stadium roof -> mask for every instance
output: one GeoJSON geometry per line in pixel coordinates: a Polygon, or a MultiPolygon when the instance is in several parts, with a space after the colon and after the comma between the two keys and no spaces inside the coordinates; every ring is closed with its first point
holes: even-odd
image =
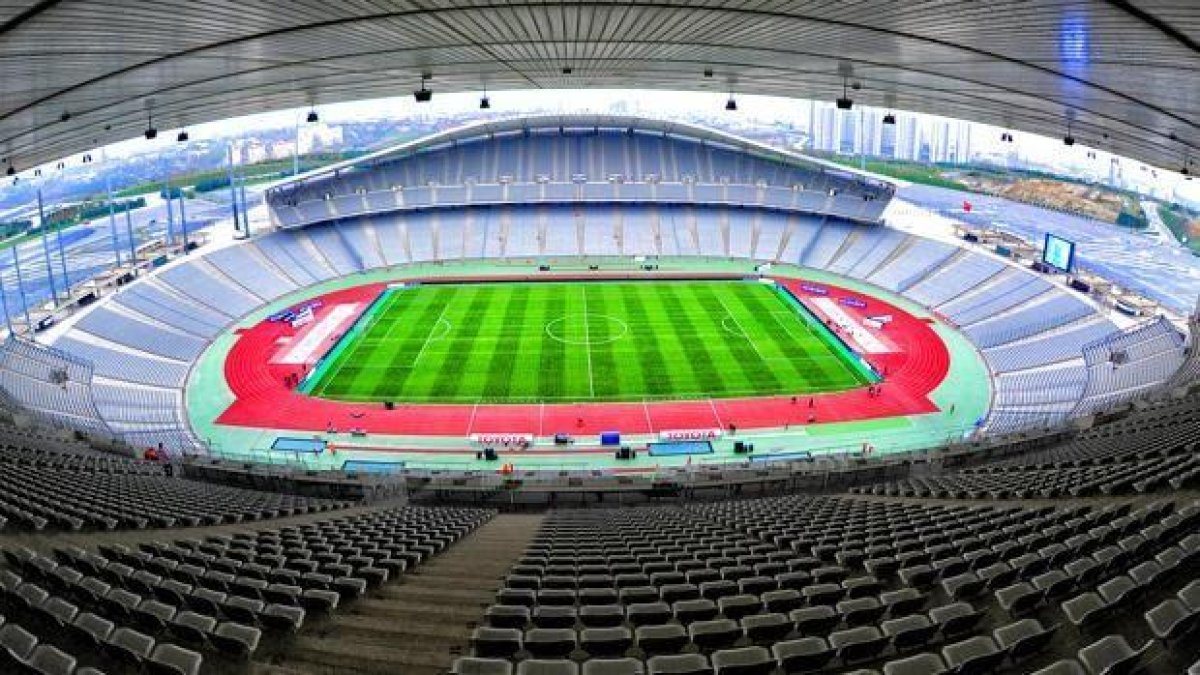
{"type": "Polygon", "coordinates": [[[282,108],[409,93],[429,74],[429,87],[439,92],[533,88],[661,88],[761,94],[831,100],[842,93],[843,76],[863,86],[850,94],[857,102],[897,109],[935,113],[1053,136],[1065,135],[1068,117],[1078,142],[1175,169],[1200,154],[1200,15],[1193,0],[1041,0],[1037,2],[761,2],[592,2],[588,3],[403,1],[151,0],[117,3],[94,0],[11,0],[0,5],[0,154],[20,169],[142,133],[152,109],[157,127],[168,128],[282,108]]]}
{"type": "MultiPolygon", "coordinates": [[[[686,138],[792,164],[808,164],[811,168],[871,184],[895,186],[896,179],[817,158],[790,152],[721,131],[684,122],[653,119],[627,115],[597,114],[542,114],[473,122],[316,169],[298,176],[281,179],[272,188],[305,183],[336,175],[345,170],[358,167],[366,168],[426,150],[488,137],[540,130],[570,129],[636,131],[686,138]]],[[[596,182],[603,177],[591,176],[596,182]]]]}

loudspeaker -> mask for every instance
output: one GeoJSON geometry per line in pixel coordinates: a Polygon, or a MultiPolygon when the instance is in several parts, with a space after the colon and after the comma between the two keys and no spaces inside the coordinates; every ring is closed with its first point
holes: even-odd
{"type": "Polygon", "coordinates": [[[394,410],[395,407],[394,402],[390,401],[385,401],[384,404],[384,408],[389,411],[394,410]]]}
{"type": "Polygon", "coordinates": [[[483,453],[485,461],[494,461],[498,460],[498,456],[494,448],[489,447],[484,449],[483,453]]]}
{"type": "Polygon", "coordinates": [[[746,454],[747,450],[746,444],[742,441],[735,441],[734,446],[734,454],[746,454]]]}

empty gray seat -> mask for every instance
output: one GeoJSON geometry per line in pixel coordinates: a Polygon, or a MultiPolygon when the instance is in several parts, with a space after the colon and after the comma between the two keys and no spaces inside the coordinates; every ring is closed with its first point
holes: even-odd
{"type": "Polygon", "coordinates": [[[1018,662],[1031,655],[1041,651],[1047,646],[1057,630],[1057,625],[1045,629],[1037,619],[1027,618],[998,628],[993,631],[993,636],[997,644],[1006,651],[1013,662],[1018,662]]]}
{"type": "Polygon", "coordinates": [[[295,633],[302,627],[306,614],[303,608],[282,604],[272,603],[268,605],[258,617],[264,629],[295,633]]]}
{"type": "Polygon", "coordinates": [[[577,610],[573,607],[547,606],[539,606],[532,612],[532,623],[539,628],[568,628],[574,626],[577,620],[577,610]]]}
{"type": "Polygon", "coordinates": [[[924,615],[915,614],[887,620],[881,624],[882,632],[891,639],[893,645],[898,652],[904,652],[925,647],[936,634],[938,627],[924,615]]]}
{"type": "Polygon", "coordinates": [[[793,625],[787,616],[779,613],[771,613],[743,617],[739,622],[747,638],[756,643],[771,643],[783,638],[792,630],[793,625]]]}
{"type": "Polygon", "coordinates": [[[688,628],[688,632],[691,642],[702,649],[717,649],[731,646],[743,633],[735,621],[728,619],[716,619],[712,620],[694,622],[688,628]]]}
{"type": "Polygon", "coordinates": [[[798,673],[809,672],[821,669],[833,659],[835,652],[824,638],[816,637],[803,637],[797,639],[778,642],[772,646],[772,653],[778,663],[789,673],[798,673]]]}
{"type": "Polygon", "coordinates": [[[489,658],[510,658],[522,648],[522,633],[519,629],[479,627],[473,631],[470,641],[475,656],[489,658]]]}
{"type": "Polygon", "coordinates": [[[531,613],[528,607],[517,605],[493,605],[488,607],[485,613],[485,619],[490,626],[501,628],[524,628],[530,621],[531,613]]]}
{"type": "Polygon", "coordinates": [[[891,661],[885,664],[883,670],[884,675],[939,675],[947,672],[946,664],[938,655],[931,653],[923,653],[905,658],[891,661]]]}
{"type": "Polygon", "coordinates": [[[686,625],[694,622],[715,619],[718,613],[718,604],[712,600],[703,598],[676,601],[672,606],[672,611],[676,620],[686,625]]]}
{"type": "Polygon", "coordinates": [[[762,605],[758,596],[746,594],[740,594],[720,598],[717,603],[721,614],[727,618],[735,621],[743,617],[756,613],[761,610],[762,605]]]}
{"type": "Polygon", "coordinates": [[[261,630],[255,627],[245,625],[235,622],[221,622],[211,634],[209,639],[218,650],[239,659],[249,659],[255,652],[261,639],[261,630]]]}
{"type": "Polygon", "coordinates": [[[564,658],[577,647],[577,636],[574,630],[567,628],[533,628],[525,632],[523,640],[524,648],[535,658],[544,658],[551,659],[564,658]]]}
{"type": "Polygon", "coordinates": [[[662,624],[649,626],[641,626],[635,629],[635,636],[638,647],[648,654],[668,654],[677,652],[685,646],[689,639],[685,628],[677,624],[662,624]]]}
{"type": "Polygon", "coordinates": [[[886,609],[875,597],[865,597],[846,600],[837,603],[836,610],[846,625],[850,627],[876,623],[882,616],[886,609]]]}
{"type": "Polygon", "coordinates": [[[834,632],[829,637],[829,642],[843,662],[847,664],[875,658],[887,647],[889,640],[875,626],[862,626],[834,632]]]}
{"type": "Polygon", "coordinates": [[[628,628],[621,626],[593,628],[584,628],[579,635],[580,647],[591,656],[605,656],[614,657],[621,656],[633,645],[633,634],[628,628]]]}
{"type": "Polygon", "coordinates": [[[1166,641],[1174,641],[1190,633],[1200,622],[1200,611],[1193,611],[1177,598],[1168,598],[1143,614],[1144,619],[1156,638],[1166,641]]]}
{"type": "Polygon", "coordinates": [[[1017,617],[1022,616],[1034,610],[1044,600],[1044,592],[1034,587],[1031,583],[1022,581],[997,590],[994,595],[999,605],[1012,616],[1017,617]]]}
{"type": "Polygon", "coordinates": [[[170,644],[159,644],[154,649],[147,662],[148,671],[155,675],[199,675],[203,660],[201,654],[170,644]]]}
{"type": "Polygon", "coordinates": [[[879,599],[887,608],[890,616],[897,617],[912,613],[923,609],[928,599],[926,595],[912,588],[905,588],[897,590],[881,593],[879,599]]]}
{"type": "Polygon", "coordinates": [[[206,644],[208,637],[215,629],[218,623],[216,618],[188,611],[177,613],[168,626],[168,631],[171,637],[189,646],[202,647],[206,644]]]}
{"type": "Polygon", "coordinates": [[[579,620],[586,627],[606,627],[617,626],[623,623],[625,619],[624,607],[617,604],[582,605],[578,611],[579,620]]]}
{"type": "Polygon", "coordinates": [[[993,672],[1003,661],[1006,653],[998,647],[991,637],[977,636],[969,639],[944,646],[941,652],[943,658],[947,665],[957,673],[964,675],[993,672]]]}
{"type": "Polygon", "coordinates": [[[751,646],[733,649],[719,650],[713,653],[711,657],[711,661],[715,675],[768,675],[774,670],[776,663],[768,650],[762,647],[751,646]]]}
{"type": "Polygon", "coordinates": [[[712,675],[713,671],[708,659],[700,654],[677,654],[675,655],[663,655],[651,657],[647,662],[648,675],[712,675]]]}
{"type": "Polygon", "coordinates": [[[819,605],[812,607],[804,607],[793,611],[788,615],[800,633],[807,635],[829,632],[839,622],[839,618],[833,607],[826,605],[819,605]]]}
{"type": "Polygon", "coordinates": [[[618,659],[590,659],[582,664],[582,675],[645,675],[646,671],[645,665],[641,661],[631,658],[620,658],[618,659]]]}
{"type": "Polygon", "coordinates": [[[579,665],[569,660],[553,659],[530,659],[519,662],[515,675],[579,675],[579,665]]]}
{"type": "Polygon", "coordinates": [[[1139,649],[1133,650],[1122,635],[1108,635],[1087,646],[1080,649],[1077,653],[1077,657],[1091,675],[1121,675],[1132,672],[1136,667],[1142,655],[1150,648],[1153,643],[1149,641],[1139,649]]]}
{"type": "Polygon", "coordinates": [[[134,669],[138,669],[150,655],[154,646],[154,640],[150,637],[128,628],[122,627],[114,630],[103,643],[102,648],[110,657],[134,669]]]}
{"type": "Polygon", "coordinates": [[[1095,592],[1086,592],[1061,603],[1061,609],[1071,623],[1078,627],[1082,627],[1098,623],[1108,615],[1109,605],[1095,592]]]}
{"type": "Polygon", "coordinates": [[[972,630],[984,616],[985,612],[981,610],[977,610],[970,604],[962,602],[931,608],[928,613],[930,619],[939,626],[942,633],[947,639],[952,639],[972,630]]]}

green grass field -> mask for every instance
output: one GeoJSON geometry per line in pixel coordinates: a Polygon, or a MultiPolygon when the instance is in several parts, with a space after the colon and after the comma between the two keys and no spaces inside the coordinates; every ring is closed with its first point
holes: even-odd
{"type": "Polygon", "coordinates": [[[307,379],[302,390],[312,395],[337,400],[466,403],[618,401],[799,394],[844,390],[866,384],[871,377],[817,320],[784,294],[767,285],[739,281],[697,282],[605,282],[432,285],[390,290],[376,302],[307,379]]]}

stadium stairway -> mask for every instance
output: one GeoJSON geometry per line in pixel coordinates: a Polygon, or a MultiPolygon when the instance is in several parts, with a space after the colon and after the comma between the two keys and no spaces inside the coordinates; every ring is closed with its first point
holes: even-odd
{"type": "Polygon", "coordinates": [[[442,675],[466,645],[471,631],[482,616],[482,608],[493,602],[504,576],[525,550],[542,523],[543,515],[505,515],[488,522],[440,555],[405,575],[399,583],[387,584],[376,593],[358,601],[351,608],[305,628],[286,649],[269,663],[255,663],[251,671],[257,675],[360,673],[403,673],[407,675],[442,675]]]}

